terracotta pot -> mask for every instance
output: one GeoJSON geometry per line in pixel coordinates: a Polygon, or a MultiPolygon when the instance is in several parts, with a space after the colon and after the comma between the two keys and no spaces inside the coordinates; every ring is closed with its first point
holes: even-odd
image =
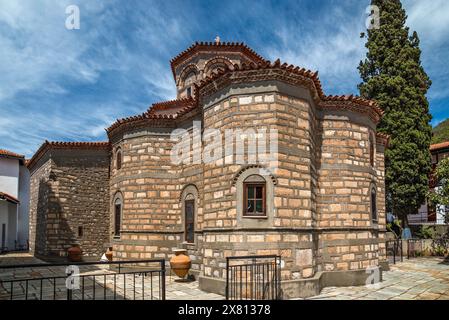
{"type": "Polygon", "coordinates": [[[78,262],[82,260],[82,251],[79,245],[78,244],[77,244],[72,245],[68,250],[68,257],[69,261],[76,262],[78,262]]]}
{"type": "Polygon", "coordinates": [[[111,247],[109,247],[106,252],[105,254],[107,259],[109,260],[107,261],[112,261],[113,259],[113,250],[112,252],[113,248],[111,247]]]}
{"type": "Polygon", "coordinates": [[[176,275],[181,278],[184,278],[187,274],[191,266],[191,260],[187,254],[186,256],[187,250],[183,249],[176,249],[175,251],[174,249],[175,256],[173,256],[170,260],[170,264],[171,268],[176,275]]]}

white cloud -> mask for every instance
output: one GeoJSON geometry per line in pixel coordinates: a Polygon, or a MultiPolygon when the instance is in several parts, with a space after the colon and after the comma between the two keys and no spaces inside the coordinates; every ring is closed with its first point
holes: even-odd
{"type": "Polygon", "coordinates": [[[350,93],[356,93],[356,85],[360,80],[357,69],[359,62],[364,56],[364,39],[359,39],[364,27],[365,14],[364,9],[359,12],[350,12],[339,6],[334,6],[322,14],[320,21],[309,19],[289,22],[280,20],[279,25],[274,26],[275,33],[280,41],[275,46],[268,49],[269,58],[273,60],[279,57],[282,61],[313,70],[318,71],[327,93],[339,94],[350,93]]]}
{"type": "Polygon", "coordinates": [[[433,82],[429,91],[428,96],[431,100],[439,100],[449,98],[449,88],[447,85],[447,80],[449,76],[448,54],[449,50],[449,1],[445,0],[434,0],[430,1],[414,0],[405,0],[403,4],[408,16],[407,23],[411,31],[417,31],[421,42],[422,56],[423,66],[433,82]]]}
{"type": "MultiPolygon", "coordinates": [[[[224,41],[245,41],[254,46],[271,61],[279,58],[283,61],[319,71],[326,94],[346,94],[358,92],[356,85],[360,82],[357,66],[365,56],[364,40],[358,36],[365,28],[365,6],[369,4],[369,0],[330,1],[328,5],[310,7],[308,2],[294,1],[280,5],[270,2],[249,2],[241,1],[209,4],[204,10],[195,3],[151,1],[133,3],[132,7],[121,1],[113,0],[107,2],[80,1],[81,30],[69,30],[65,28],[65,8],[72,0],[28,0],[14,1],[0,0],[0,146],[31,155],[44,140],[96,140],[105,138],[104,129],[118,118],[141,113],[153,102],[174,98],[176,94],[168,59],[184,49],[188,42],[219,34],[224,41]]],[[[433,99],[443,99],[449,97],[447,55],[449,48],[448,25],[449,1],[403,0],[409,16],[408,23],[412,30],[418,30],[422,41],[423,62],[434,83],[428,95],[433,99]]]]}
{"type": "MultiPolygon", "coordinates": [[[[0,23],[4,23],[4,27],[0,28],[0,50],[2,58],[0,62],[0,100],[13,97],[21,91],[38,89],[45,90],[47,86],[55,88],[59,87],[58,92],[63,93],[64,89],[54,83],[57,77],[63,75],[76,81],[87,82],[93,82],[97,79],[99,70],[87,59],[81,59],[82,55],[89,49],[95,39],[93,34],[84,30],[66,30],[65,25],[65,8],[69,3],[65,1],[1,1],[0,6],[0,23]]],[[[96,7],[82,8],[81,17],[87,17],[91,14],[95,14],[103,7],[99,3],[96,7]]]]}
{"type": "Polygon", "coordinates": [[[407,23],[412,29],[417,31],[423,41],[432,43],[441,41],[446,42],[448,41],[449,24],[449,1],[445,0],[434,0],[430,1],[416,0],[404,0],[403,4],[408,16],[407,23]]]}
{"type": "Polygon", "coordinates": [[[66,7],[71,1],[0,1],[0,109],[0,136],[1,146],[30,156],[44,140],[97,140],[106,138],[104,129],[110,125],[118,118],[140,113],[153,102],[175,97],[176,92],[168,62],[159,58],[161,49],[167,52],[172,43],[189,34],[188,28],[182,28],[176,17],[169,17],[169,13],[157,14],[157,1],[150,16],[146,10],[137,10],[133,15],[138,30],[129,35],[122,35],[121,28],[129,22],[121,3],[84,2],[80,4],[81,30],[69,30],[65,29],[66,7]]]}

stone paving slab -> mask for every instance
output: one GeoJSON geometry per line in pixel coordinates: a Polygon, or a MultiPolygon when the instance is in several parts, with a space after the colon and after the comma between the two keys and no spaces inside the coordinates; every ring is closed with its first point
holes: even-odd
{"type": "Polygon", "coordinates": [[[449,262],[442,258],[433,258],[419,258],[408,260],[404,259],[404,262],[400,262],[395,265],[390,265],[391,270],[383,273],[384,281],[379,284],[356,287],[332,287],[324,288],[321,293],[317,296],[309,298],[315,300],[325,299],[336,300],[340,300],[345,298],[352,299],[388,300],[449,300],[449,262]]]}

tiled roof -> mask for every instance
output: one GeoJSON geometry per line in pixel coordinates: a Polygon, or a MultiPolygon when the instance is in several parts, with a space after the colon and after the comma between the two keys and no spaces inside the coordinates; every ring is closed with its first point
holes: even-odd
{"type": "Polygon", "coordinates": [[[244,53],[248,57],[255,62],[261,62],[266,61],[263,57],[258,54],[252,49],[242,42],[238,43],[230,42],[195,42],[193,45],[179,54],[170,61],[171,66],[174,78],[175,76],[175,69],[180,63],[196,53],[202,50],[213,50],[226,52],[233,52],[238,51],[244,53]]]}
{"type": "Polygon", "coordinates": [[[151,106],[148,110],[140,115],[130,117],[121,119],[117,119],[115,123],[105,130],[109,133],[123,124],[137,121],[168,120],[173,120],[190,111],[194,109],[197,105],[196,99],[191,98],[185,98],[163,102],[156,103],[151,106]]]}
{"type": "Polygon", "coordinates": [[[48,150],[53,149],[68,149],[75,150],[98,149],[109,149],[110,145],[109,142],[55,142],[46,140],[36,152],[31,159],[25,163],[30,171],[37,162],[48,150]]]}
{"type": "Polygon", "coordinates": [[[229,72],[242,71],[264,70],[273,69],[280,69],[311,79],[313,82],[319,98],[323,102],[344,102],[348,101],[353,102],[359,105],[371,107],[374,112],[381,116],[383,115],[383,111],[379,107],[375,101],[365,99],[361,97],[352,95],[342,95],[336,96],[332,95],[326,96],[323,91],[321,83],[318,77],[318,72],[313,72],[309,70],[285,63],[282,64],[279,59],[273,63],[266,61],[258,63],[242,64],[241,66],[234,64],[233,69],[229,69],[225,65],[225,69],[221,68],[215,73],[207,77],[203,80],[201,80],[195,91],[198,92],[200,88],[216,80],[229,72]]]}
{"type": "Polygon", "coordinates": [[[153,117],[168,115],[176,116],[183,113],[188,111],[195,106],[195,102],[193,98],[185,98],[163,102],[153,104],[151,108],[149,108],[147,112],[148,116],[153,117]]]}
{"type": "MultiPolygon", "coordinates": [[[[365,99],[355,95],[326,96],[322,89],[321,83],[318,77],[318,73],[291,65],[284,63],[282,65],[279,59],[272,63],[265,60],[263,62],[246,64],[244,63],[240,66],[236,64],[230,68],[227,66],[220,68],[209,76],[199,82],[199,84],[195,84],[195,98],[181,99],[154,104],[152,108],[140,115],[130,117],[123,119],[119,119],[107,129],[108,135],[123,124],[138,123],[147,123],[155,120],[170,121],[196,108],[200,99],[199,94],[201,89],[219,79],[227,75],[240,72],[251,71],[264,70],[268,72],[268,78],[270,78],[276,70],[292,74],[308,79],[313,83],[311,88],[314,92],[318,105],[323,108],[334,107],[358,111],[363,111],[372,115],[376,120],[380,119],[383,113],[375,101],[365,99]]],[[[255,75],[253,72],[249,78],[255,75]]]]}
{"type": "Polygon", "coordinates": [[[0,199],[8,201],[15,204],[19,204],[21,202],[18,199],[6,193],[0,191],[0,199]]]}
{"type": "Polygon", "coordinates": [[[430,151],[435,151],[443,149],[449,148],[449,141],[445,141],[447,142],[437,143],[439,144],[434,144],[430,146],[430,151]]]}
{"type": "Polygon", "coordinates": [[[0,149],[0,157],[6,157],[11,158],[24,159],[24,155],[21,155],[4,149],[0,149]]]}

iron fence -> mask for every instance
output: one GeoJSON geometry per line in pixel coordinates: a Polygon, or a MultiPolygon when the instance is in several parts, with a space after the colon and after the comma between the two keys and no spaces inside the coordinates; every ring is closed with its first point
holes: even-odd
{"type": "Polygon", "coordinates": [[[395,240],[390,240],[386,241],[386,251],[387,257],[388,259],[392,258],[392,261],[394,265],[399,257],[401,262],[403,262],[403,243],[402,239],[393,239],[395,240]]]}
{"type": "Polygon", "coordinates": [[[282,298],[281,285],[281,257],[274,255],[267,255],[265,256],[252,256],[230,257],[226,257],[226,300],[278,300],[282,298]]]}
{"type": "Polygon", "coordinates": [[[424,251],[424,241],[423,239],[419,239],[414,238],[410,239],[407,239],[407,257],[408,259],[416,257],[421,253],[424,251]]]}
{"type": "Polygon", "coordinates": [[[434,254],[438,253],[437,247],[439,246],[441,249],[439,250],[448,250],[449,246],[449,242],[443,238],[429,239],[420,239],[416,238],[404,239],[397,239],[386,241],[386,248],[387,258],[394,264],[400,259],[401,262],[403,262],[405,254],[404,253],[404,247],[406,251],[406,255],[407,259],[418,257],[423,255],[427,252],[428,254],[432,254],[430,251],[433,251],[433,255],[434,254]],[[425,243],[429,241],[431,243],[425,243]]]}
{"type": "Polygon", "coordinates": [[[165,280],[165,259],[157,260],[141,260],[125,261],[66,263],[46,264],[28,264],[0,266],[0,300],[165,300],[166,285],[165,280]]]}

